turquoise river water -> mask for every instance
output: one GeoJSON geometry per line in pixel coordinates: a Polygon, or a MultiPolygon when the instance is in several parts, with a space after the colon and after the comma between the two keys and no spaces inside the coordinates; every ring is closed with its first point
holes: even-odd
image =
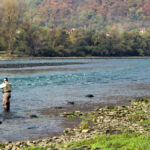
{"type": "MultiPolygon", "coordinates": [[[[57,132],[64,130],[61,126],[61,119],[56,117],[54,118],[50,118],[45,116],[41,116],[36,119],[31,119],[28,114],[37,114],[36,110],[47,108],[55,106],[59,106],[66,105],[68,101],[73,101],[77,103],[91,102],[92,101],[84,95],[91,94],[95,95],[92,102],[97,103],[119,103],[119,101],[126,101],[136,97],[150,97],[150,58],[137,58],[131,59],[123,58],[121,59],[53,59],[18,60],[1,60],[0,63],[1,66],[0,71],[0,80],[2,83],[3,78],[7,76],[12,84],[13,89],[11,101],[11,112],[7,114],[3,113],[2,101],[0,107],[0,121],[2,121],[2,124],[0,124],[0,142],[20,140],[26,140],[32,137],[37,137],[42,134],[54,131],[57,132]],[[20,68],[16,67],[19,64],[31,64],[34,63],[55,63],[59,64],[57,65],[31,66],[33,67],[28,66],[20,68]],[[8,64],[16,64],[12,67],[1,67],[8,64]],[[61,63],[69,63],[68,65],[58,65],[61,63]]],[[[0,92],[0,100],[2,96],[0,92]]]]}

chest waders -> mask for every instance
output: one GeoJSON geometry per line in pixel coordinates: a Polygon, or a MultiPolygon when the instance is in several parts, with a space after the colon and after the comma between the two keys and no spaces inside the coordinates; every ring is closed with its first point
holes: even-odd
{"type": "Polygon", "coordinates": [[[11,92],[11,84],[10,83],[6,83],[6,88],[5,86],[2,90],[3,96],[3,102],[4,110],[5,112],[9,112],[10,108],[10,104],[11,92]]]}

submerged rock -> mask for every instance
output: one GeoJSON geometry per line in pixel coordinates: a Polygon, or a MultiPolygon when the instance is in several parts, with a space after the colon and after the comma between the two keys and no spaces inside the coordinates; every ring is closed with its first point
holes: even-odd
{"type": "Polygon", "coordinates": [[[38,116],[34,114],[29,115],[30,118],[38,118],[38,116]]]}
{"type": "Polygon", "coordinates": [[[91,98],[95,97],[94,96],[93,94],[89,94],[87,95],[86,96],[86,97],[91,98]]]}
{"type": "Polygon", "coordinates": [[[57,107],[54,108],[56,109],[63,109],[63,107],[59,106],[57,107]]]}
{"type": "Polygon", "coordinates": [[[28,127],[27,129],[35,129],[37,127],[34,126],[30,126],[32,127],[28,127]]]}
{"type": "Polygon", "coordinates": [[[73,105],[76,103],[72,101],[68,101],[67,103],[73,105]]]}

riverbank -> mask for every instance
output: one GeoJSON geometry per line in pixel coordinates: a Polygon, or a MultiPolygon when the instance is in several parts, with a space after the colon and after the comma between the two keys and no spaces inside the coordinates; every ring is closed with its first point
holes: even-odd
{"type": "Polygon", "coordinates": [[[72,149],[78,148],[82,150],[87,149],[113,148],[117,148],[122,149],[127,147],[129,143],[127,143],[127,137],[130,139],[131,138],[137,139],[137,137],[139,141],[138,145],[135,140],[134,142],[133,140],[131,145],[129,145],[131,150],[135,143],[136,145],[134,149],[138,149],[147,150],[150,148],[149,139],[150,141],[150,101],[145,98],[139,98],[135,100],[132,100],[130,105],[124,106],[125,105],[119,106],[109,106],[97,107],[94,111],[90,112],[72,111],[74,112],[64,112],[59,115],[68,118],[78,118],[82,119],[80,125],[74,128],[67,128],[62,135],[49,138],[23,142],[24,141],[10,142],[0,144],[0,149],[4,150],[19,149],[49,149],[72,149]],[[104,141],[105,138],[105,145],[108,139],[112,140],[112,145],[108,145],[105,148],[104,141]],[[125,141],[119,144],[120,139],[124,139],[125,141]],[[117,143],[113,142],[118,136],[117,143]],[[92,146],[97,143],[97,147],[92,146]],[[145,147],[143,146],[141,147],[144,143],[145,147]]]}
{"type": "Polygon", "coordinates": [[[144,59],[148,58],[149,60],[150,56],[109,56],[105,57],[107,56],[101,57],[97,56],[93,56],[77,57],[39,57],[23,56],[4,56],[0,55],[0,60],[38,60],[43,59],[48,60],[52,60],[59,59],[57,60],[70,59],[144,59]]]}

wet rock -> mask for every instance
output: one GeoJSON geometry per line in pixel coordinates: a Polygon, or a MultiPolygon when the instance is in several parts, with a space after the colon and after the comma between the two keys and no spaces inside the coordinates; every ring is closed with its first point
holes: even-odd
{"type": "Polygon", "coordinates": [[[51,139],[56,140],[59,138],[55,136],[51,139]]]}
{"type": "Polygon", "coordinates": [[[126,106],[122,106],[123,109],[127,109],[127,107],[126,106]]]}
{"type": "Polygon", "coordinates": [[[34,126],[30,126],[32,127],[28,127],[27,129],[35,129],[37,127],[34,126]]]}
{"type": "Polygon", "coordinates": [[[149,103],[150,101],[146,98],[138,98],[134,101],[136,102],[140,102],[149,103]]]}
{"type": "Polygon", "coordinates": [[[74,105],[76,103],[72,101],[68,101],[67,104],[74,105]]]}
{"type": "Polygon", "coordinates": [[[118,134],[122,134],[122,131],[120,130],[106,130],[106,134],[111,134],[109,135],[118,134]]]}
{"type": "Polygon", "coordinates": [[[20,146],[22,144],[21,141],[18,141],[16,144],[16,146],[20,146]]]}
{"type": "Polygon", "coordinates": [[[32,142],[28,141],[25,143],[29,146],[34,146],[34,144],[32,142]]]}
{"type": "Polygon", "coordinates": [[[34,114],[29,115],[30,118],[38,118],[38,116],[34,114]]]}
{"type": "Polygon", "coordinates": [[[112,110],[116,107],[113,106],[107,106],[106,109],[112,110]]]}
{"type": "Polygon", "coordinates": [[[55,109],[63,109],[63,107],[59,106],[60,107],[55,107],[55,109]]]}
{"type": "Polygon", "coordinates": [[[103,121],[106,123],[110,123],[112,121],[109,119],[104,119],[103,121]]]}
{"type": "Polygon", "coordinates": [[[13,147],[13,145],[7,145],[5,148],[5,150],[11,150],[13,147]]]}
{"type": "Polygon", "coordinates": [[[83,128],[82,133],[89,133],[90,131],[90,129],[84,129],[83,128]]]}
{"type": "Polygon", "coordinates": [[[71,130],[70,128],[66,128],[64,132],[64,133],[68,134],[71,130]]]}
{"type": "Polygon", "coordinates": [[[13,146],[11,150],[17,150],[17,147],[15,146],[13,146]]]}
{"type": "Polygon", "coordinates": [[[92,149],[88,146],[84,146],[80,148],[71,149],[74,150],[88,150],[92,149]]]}
{"type": "Polygon", "coordinates": [[[95,97],[94,96],[93,94],[89,94],[87,95],[86,96],[86,97],[91,98],[95,97]]]}
{"type": "Polygon", "coordinates": [[[83,113],[79,111],[75,111],[74,114],[75,115],[79,116],[83,115],[83,113]]]}
{"type": "Polygon", "coordinates": [[[65,112],[59,115],[62,117],[68,117],[70,115],[75,115],[73,113],[69,113],[65,112]]]}

